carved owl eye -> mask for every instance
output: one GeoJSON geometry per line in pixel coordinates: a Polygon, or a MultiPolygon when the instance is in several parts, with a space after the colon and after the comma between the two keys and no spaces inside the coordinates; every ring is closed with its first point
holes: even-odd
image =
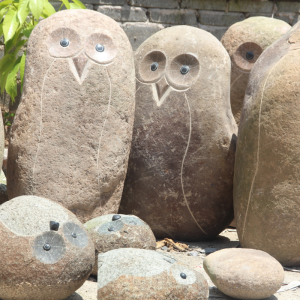
{"type": "Polygon", "coordinates": [[[97,63],[104,64],[110,63],[113,60],[117,53],[117,49],[114,43],[111,38],[107,35],[99,33],[95,33],[90,36],[87,40],[85,46],[85,51],[88,57],[97,63]]]}
{"type": "Polygon", "coordinates": [[[152,51],[145,56],[141,62],[139,69],[139,75],[138,73],[139,80],[143,81],[141,82],[152,83],[158,81],[164,74],[166,66],[166,57],[164,53],[160,51],[152,51]]]}
{"type": "Polygon", "coordinates": [[[236,51],[233,55],[232,60],[234,65],[241,70],[246,72],[250,72],[254,64],[257,60],[263,51],[263,49],[257,44],[253,42],[247,42],[245,43],[240,45],[236,51]]]}
{"type": "Polygon", "coordinates": [[[50,55],[54,57],[62,58],[71,57],[78,53],[80,51],[81,47],[80,38],[78,34],[72,29],[68,28],[58,28],[50,34],[48,41],[48,47],[50,55]]]}
{"type": "Polygon", "coordinates": [[[200,69],[200,65],[198,59],[194,55],[190,54],[181,54],[173,59],[168,69],[167,76],[168,80],[175,88],[180,89],[185,89],[192,85],[194,81],[195,81],[199,74],[200,69]]]}

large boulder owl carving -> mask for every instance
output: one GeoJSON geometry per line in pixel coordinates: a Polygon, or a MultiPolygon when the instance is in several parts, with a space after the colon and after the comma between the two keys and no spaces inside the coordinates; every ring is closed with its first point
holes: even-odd
{"type": "Polygon", "coordinates": [[[127,37],[118,24],[109,17],[90,10],[71,10],[57,13],[42,21],[34,30],[29,39],[25,72],[24,93],[13,124],[8,159],[8,193],[10,199],[20,195],[37,195],[57,201],[73,212],[83,223],[99,215],[117,212],[119,206],[125,178],[133,126],[135,81],[133,53],[127,37]]]}
{"type": "Polygon", "coordinates": [[[235,142],[237,127],[231,111],[229,95],[230,83],[230,60],[228,54],[219,41],[208,32],[188,26],[176,26],[156,33],[142,44],[135,53],[135,61],[137,81],[135,122],[134,124],[133,139],[127,175],[120,209],[121,213],[135,214],[148,223],[158,238],[168,237],[189,241],[212,238],[221,232],[233,219],[232,189],[235,142]]]}

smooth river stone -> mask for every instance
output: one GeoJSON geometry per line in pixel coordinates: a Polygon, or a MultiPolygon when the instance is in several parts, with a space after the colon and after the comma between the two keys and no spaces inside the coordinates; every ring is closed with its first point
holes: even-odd
{"type": "Polygon", "coordinates": [[[258,249],[267,252],[285,266],[300,266],[300,243],[299,239],[300,229],[300,212],[298,208],[300,204],[299,194],[300,190],[299,180],[300,176],[300,99],[300,73],[298,67],[300,63],[300,23],[298,22],[290,31],[264,51],[251,72],[239,129],[239,134],[235,165],[234,188],[234,205],[237,231],[241,245],[246,248],[258,249]]]}
{"type": "Polygon", "coordinates": [[[119,207],[126,173],[132,135],[135,101],[135,79],[133,53],[127,36],[117,23],[110,18],[97,12],[89,10],[66,10],[54,14],[36,26],[29,38],[26,60],[24,90],[12,127],[8,157],[7,185],[9,199],[22,195],[36,195],[51,199],[60,203],[75,214],[83,222],[104,214],[116,213],[119,207]]]}
{"type": "Polygon", "coordinates": [[[119,212],[138,216],[150,226],[157,238],[170,238],[185,241],[194,241],[213,238],[229,225],[233,218],[233,175],[235,146],[237,127],[231,111],[229,95],[230,85],[230,59],[222,44],[212,35],[204,30],[187,26],[174,26],[160,31],[145,41],[135,52],[135,60],[137,79],[136,108],[133,137],[127,176],[119,212]]]}
{"type": "Polygon", "coordinates": [[[239,299],[261,299],[268,298],[279,290],[284,280],[284,270],[280,263],[270,255],[262,251],[250,249],[237,249],[232,248],[220,250],[206,257],[203,264],[205,270],[214,284],[216,285],[218,289],[228,296],[239,299]]]}

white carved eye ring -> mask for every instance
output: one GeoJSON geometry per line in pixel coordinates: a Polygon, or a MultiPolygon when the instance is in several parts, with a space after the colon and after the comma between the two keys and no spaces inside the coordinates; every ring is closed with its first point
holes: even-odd
{"type": "Polygon", "coordinates": [[[198,59],[194,55],[190,54],[182,54],[175,57],[171,62],[168,68],[167,73],[167,78],[169,83],[175,88],[180,90],[185,89],[189,87],[194,83],[198,76],[200,71],[200,65],[198,59]]]}
{"type": "Polygon", "coordinates": [[[257,60],[263,51],[263,49],[257,44],[253,42],[247,42],[240,45],[235,52],[232,57],[232,61],[235,66],[242,71],[246,72],[250,72],[254,64],[257,60]]]}
{"type": "Polygon", "coordinates": [[[82,48],[80,39],[79,35],[72,29],[63,27],[55,30],[50,34],[48,41],[48,47],[50,55],[54,57],[60,58],[64,58],[71,57],[77,54],[81,49],[82,48]]]}
{"type": "Polygon", "coordinates": [[[117,53],[117,48],[112,39],[107,35],[103,33],[94,33],[88,37],[85,43],[85,52],[88,57],[92,60],[97,63],[104,64],[110,63],[115,57],[117,53]]]}
{"type": "Polygon", "coordinates": [[[164,53],[160,51],[152,51],[145,55],[145,56],[141,62],[139,68],[137,76],[140,81],[148,83],[153,83],[157,81],[164,75],[167,61],[166,57],[164,53]]]}

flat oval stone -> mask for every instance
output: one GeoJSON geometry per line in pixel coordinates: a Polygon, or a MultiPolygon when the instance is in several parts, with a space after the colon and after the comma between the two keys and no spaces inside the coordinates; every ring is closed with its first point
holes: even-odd
{"type": "Polygon", "coordinates": [[[205,258],[204,263],[204,269],[218,289],[228,296],[239,299],[261,299],[269,297],[275,293],[282,285],[284,278],[284,272],[283,268],[279,262],[267,253],[259,250],[247,249],[239,249],[231,248],[217,251],[205,258]]]}
{"type": "Polygon", "coordinates": [[[207,283],[202,274],[198,272],[167,255],[159,253],[155,251],[140,249],[134,249],[128,248],[126,249],[118,249],[107,252],[98,256],[98,299],[126,299],[147,300],[154,299],[158,300],[175,299],[179,300],[184,299],[188,300],[193,299],[201,300],[208,299],[209,292],[207,283]]]}
{"type": "Polygon", "coordinates": [[[138,217],[131,215],[124,215],[118,214],[119,218],[116,220],[112,219],[117,215],[109,214],[91,220],[84,224],[85,227],[88,231],[95,245],[96,253],[96,262],[92,274],[97,276],[97,254],[120,248],[137,248],[155,250],[156,248],[156,240],[150,227],[138,217]]]}

